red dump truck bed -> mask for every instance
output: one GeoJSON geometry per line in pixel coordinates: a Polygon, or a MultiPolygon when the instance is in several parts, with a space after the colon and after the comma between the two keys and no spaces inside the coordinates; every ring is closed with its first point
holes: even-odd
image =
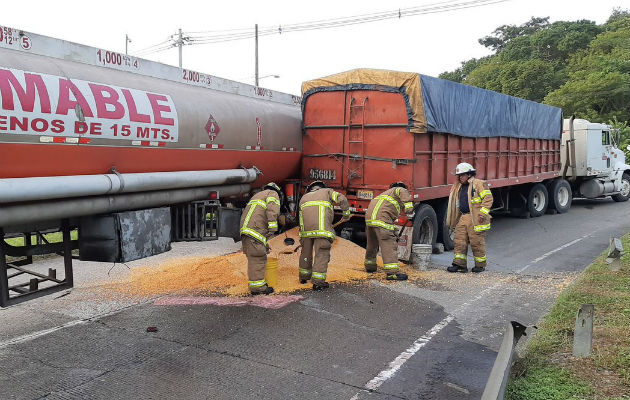
{"type": "MultiPolygon", "coordinates": [[[[466,161],[477,167],[479,177],[488,181],[491,188],[541,181],[560,175],[560,132],[561,112],[555,116],[544,115],[554,126],[549,129],[552,133],[557,128],[557,139],[534,134],[517,137],[500,136],[500,128],[491,127],[487,135],[465,136],[461,133],[437,132],[436,124],[450,125],[456,130],[461,121],[446,121],[450,116],[440,115],[439,104],[430,104],[426,98],[429,90],[448,90],[449,88],[429,88],[423,85],[425,99],[420,100],[425,109],[426,118],[419,117],[413,113],[413,100],[409,84],[405,87],[398,82],[390,86],[381,83],[382,75],[375,77],[349,77],[344,73],[349,84],[339,85],[340,78],[315,81],[309,86],[305,82],[303,108],[304,128],[302,178],[306,182],[318,179],[326,181],[330,186],[346,192],[353,206],[359,211],[366,208],[371,198],[388,187],[393,181],[404,181],[413,192],[416,202],[446,197],[455,178],[454,172],[456,164],[466,161]],[[497,136],[490,137],[494,130],[499,131],[497,136]],[[442,118],[436,123],[430,120],[442,118]]],[[[500,121],[502,111],[480,108],[478,120],[469,129],[484,130],[493,121],[484,121],[483,112],[496,113],[500,121]]],[[[450,103],[451,114],[459,113],[460,105],[450,103]]],[[[483,90],[483,95],[497,95],[512,98],[483,90]]]]}

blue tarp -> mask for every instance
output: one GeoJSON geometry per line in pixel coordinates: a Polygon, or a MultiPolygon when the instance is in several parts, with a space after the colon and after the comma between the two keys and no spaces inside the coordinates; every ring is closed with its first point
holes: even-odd
{"type": "Polygon", "coordinates": [[[424,113],[426,117],[427,132],[450,133],[470,137],[506,137],[548,139],[560,140],[562,125],[562,109],[466,85],[427,76],[420,75],[424,113]]]}

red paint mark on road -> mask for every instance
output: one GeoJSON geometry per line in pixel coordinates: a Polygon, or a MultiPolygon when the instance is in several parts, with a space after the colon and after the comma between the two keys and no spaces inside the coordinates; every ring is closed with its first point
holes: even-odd
{"type": "Polygon", "coordinates": [[[300,301],[305,297],[297,295],[280,295],[266,296],[260,295],[258,296],[237,298],[235,297],[169,297],[158,299],[154,302],[154,305],[172,306],[183,305],[204,305],[227,306],[245,306],[249,305],[254,306],[271,309],[279,309],[289,304],[300,301]]]}

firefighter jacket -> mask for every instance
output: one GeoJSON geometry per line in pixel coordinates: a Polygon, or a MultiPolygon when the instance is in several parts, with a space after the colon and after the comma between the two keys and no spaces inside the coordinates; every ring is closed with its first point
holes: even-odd
{"type": "Polygon", "coordinates": [[[403,208],[405,213],[409,213],[413,211],[413,204],[411,194],[407,189],[400,187],[394,187],[383,192],[371,201],[366,213],[366,226],[379,227],[393,231],[397,228],[394,223],[403,208]]]}
{"type": "Polygon", "coordinates": [[[300,211],[299,215],[300,233],[300,238],[327,238],[332,241],[336,238],[332,225],[334,217],[334,212],[333,203],[337,204],[341,209],[344,217],[349,217],[350,215],[348,200],[344,195],[329,188],[320,188],[320,189],[307,193],[300,199],[300,211]]]}
{"type": "MultiPolygon", "coordinates": [[[[470,212],[475,233],[487,231],[491,228],[490,219],[490,209],[493,203],[493,197],[485,181],[471,177],[468,182],[468,199],[470,212]],[[485,221],[481,222],[479,219],[480,214],[485,216],[485,221]]],[[[447,213],[446,225],[450,228],[454,228],[457,224],[461,215],[459,208],[459,198],[461,183],[458,182],[453,185],[450,192],[447,213]]]]}
{"type": "Polygon", "coordinates": [[[248,203],[241,217],[240,228],[240,234],[249,236],[261,242],[266,245],[268,235],[278,230],[278,217],[280,213],[280,200],[277,192],[273,190],[263,190],[252,197],[248,203]]]}

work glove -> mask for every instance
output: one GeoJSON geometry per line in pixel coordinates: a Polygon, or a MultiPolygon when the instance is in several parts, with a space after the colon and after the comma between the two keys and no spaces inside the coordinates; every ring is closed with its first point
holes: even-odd
{"type": "Polygon", "coordinates": [[[283,214],[278,217],[278,222],[279,226],[285,226],[286,224],[286,216],[283,214]]]}
{"type": "Polygon", "coordinates": [[[487,217],[485,215],[481,214],[478,216],[478,220],[480,224],[485,224],[487,220],[487,217]]]}
{"type": "Polygon", "coordinates": [[[412,220],[414,218],[415,214],[415,212],[410,212],[412,213],[407,213],[406,216],[409,220],[412,220]]]}

